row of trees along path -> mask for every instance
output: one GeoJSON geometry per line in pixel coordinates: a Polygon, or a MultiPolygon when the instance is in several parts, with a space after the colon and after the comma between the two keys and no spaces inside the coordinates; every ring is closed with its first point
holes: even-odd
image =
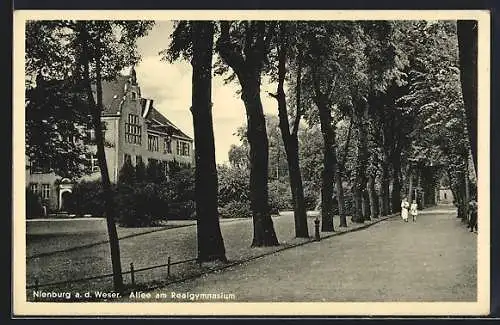
{"type": "MultiPolygon", "coordinates": [[[[476,88],[477,27],[474,22],[325,21],[317,22],[295,21],[180,21],[175,23],[169,46],[162,53],[164,61],[189,60],[192,66],[192,111],[194,128],[196,171],[196,206],[199,261],[226,261],[224,242],[220,230],[217,203],[218,180],[215,159],[211,90],[213,73],[226,76],[226,81],[239,83],[247,118],[246,139],[249,155],[251,209],[253,217],[253,246],[279,245],[272,221],[268,202],[269,142],[261,96],[261,83],[264,76],[276,83],[276,93],[268,94],[276,99],[280,131],[286,157],[295,218],[296,237],[309,237],[304,196],[303,175],[320,173],[322,231],[333,231],[334,195],[336,190],[341,226],[345,225],[344,183],[351,183],[354,200],[353,221],[359,222],[398,210],[404,179],[411,179],[412,160],[439,165],[448,173],[463,218],[469,190],[468,163],[471,143],[474,169],[477,161],[475,120],[477,107],[476,88]],[[300,126],[306,123],[311,130],[320,125],[322,165],[311,173],[307,169],[318,165],[318,161],[307,161],[308,157],[300,154],[304,149],[299,137],[300,126]],[[389,183],[392,183],[392,205],[389,201],[389,183]],[[215,69],[211,66],[214,53],[216,57],[215,69]],[[348,128],[340,126],[348,120],[348,128]]],[[[112,80],[125,67],[140,61],[135,40],[147,34],[155,23],[150,21],[34,21],[27,24],[27,151],[31,161],[51,159],[58,175],[79,176],[77,153],[71,160],[57,149],[64,144],[43,140],[62,130],[68,135],[78,136],[72,125],[85,123],[86,116],[91,116],[90,124],[95,128],[98,158],[106,202],[106,212],[115,290],[122,291],[123,284],[111,186],[106,163],[101,123],[102,97],[102,80],[112,80]],[[57,128],[43,128],[48,114],[57,128]],[[47,105],[44,96],[53,102],[57,101],[59,105],[47,105]]],[[[75,145],[68,153],[84,150],[75,145]]]]}

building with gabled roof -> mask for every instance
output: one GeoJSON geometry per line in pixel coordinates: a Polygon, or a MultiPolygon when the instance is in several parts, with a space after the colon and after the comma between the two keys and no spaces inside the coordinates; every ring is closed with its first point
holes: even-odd
{"type": "MultiPolygon", "coordinates": [[[[137,82],[135,70],[132,66],[128,75],[119,75],[114,81],[103,81],[102,85],[103,93],[103,109],[101,118],[104,126],[105,149],[109,175],[112,182],[117,183],[119,172],[127,159],[135,166],[139,161],[143,161],[145,165],[152,164],[160,164],[166,174],[169,162],[175,161],[182,165],[194,165],[193,139],[187,135],[154,107],[154,100],[142,97],[140,88],[137,82]]],[[[34,192],[38,193],[49,210],[64,210],[64,198],[72,192],[72,185],[76,180],[63,179],[49,170],[37,170],[28,166],[26,176],[26,185],[34,192]]],[[[77,181],[83,180],[87,181],[100,179],[100,172],[96,154],[97,148],[92,143],[94,139],[94,129],[85,130],[88,144],[89,153],[86,158],[88,173],[77,181]]]]}

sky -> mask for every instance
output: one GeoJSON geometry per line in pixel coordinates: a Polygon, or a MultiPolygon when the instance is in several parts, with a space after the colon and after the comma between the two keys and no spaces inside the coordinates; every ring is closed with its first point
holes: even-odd
{"type": "MultiPolygon", "coordinates": [[[[138,40],[138,49],[142,59],[136,66],[137,79],[140,87],[142,97],[154,100],[154,106],[184,132],[194,138],[192,116],[189,109],[191,105],[191,85],[192,71],[190,63],[186,61],[178,61],[172,64],[161,60],[159,52],[168,47],[170,43],[170,35],[173,29],[173,21],[157,21],[153,29],[149,31],[148,35],[138,40]]],[[[220,164],[228,162],[228,152],[231,144],[239,144],[239,139],[234,134],[237,128],[246,124],[245,108],[241,99],[237,92],[240,88],[238,81],[234,81],[230,84],[224,84],[222,76],[214,76],[212,82],[213,119],[216,157],[216,162],[220,164]]],[[[267,92],[275,92],[276,86],[272,84],[262,86],[261,96],[265,114],[277,114],[277,104],[275,99],[270,97],[267,92]]]]}

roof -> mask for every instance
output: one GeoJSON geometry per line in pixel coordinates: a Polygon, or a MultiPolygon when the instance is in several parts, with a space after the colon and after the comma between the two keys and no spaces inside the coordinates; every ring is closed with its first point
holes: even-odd
{"type": "Polygon", "coordinates": [[[172,135],[185,138],[192,140],[192,138],[187,135],[176,126],[168,119],[156,109],[157,108],[152,107],[147,114],[146,119],[152,122],[154,122],[147,127],[154,130],[160,128],[160,129],[166,126],[170,128],[172,135]]]}
{"type": "MultiPolygon", "coordinates": [[[[102,115],[119,115],[121,108],[120,106],[125,95],[125,86],[134,75],[123,75],[119,74],[114,81],[102,81],[103,110],[102,115]]],[[[142,111],[142,115],[146,114],[145,119],[149,122],[147,127],[151,130],[157,131],[192,140],[191,136],[188,136],[153,106],[153,100],[144,98],[140,99],[142,111]]],[[[132,68],[132,74],[136,72],[132,68]]],[[[93,86],[93,90],[95,91],[95,86],[93,86]]]]}
{"type": "MultiPolygon", "coordinates": [[[[103,110],[103,115],[118,115],[120,111],[120,105],[122,101],[125,94],[125,86],[129,80],[129,76],[124,76],[120,75],[113,81],[102,81],[103,110]]],[[[95,91],[95,86],[93,86],[93,90],[95,91]]]]}

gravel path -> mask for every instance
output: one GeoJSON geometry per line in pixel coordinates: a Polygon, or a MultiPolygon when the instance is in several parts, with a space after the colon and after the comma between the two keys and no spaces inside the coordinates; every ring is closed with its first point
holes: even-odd
{"type": "Polygon", "coordinates": [[[245,264],[232,267],[220,273],[208,274],[200,278],[170,285],[152,292],[153,297],[158,293],[164,293],[169,298],[161,300],[184,302],[189,300],[171,298],[171,293],[213,293],[234,294],[236,301],[247,302],[303,302],[324,301],[357,302],[395,301],[418,302],[451,301],[475,301],[477,289],[477,234],[468,232],[456,217],[456,210],[439,207],[421,214],[416,223],[404,223],[397,217],[377,224],[365,230],[331,238],[290,249],[251,261],[245,264]]]}

